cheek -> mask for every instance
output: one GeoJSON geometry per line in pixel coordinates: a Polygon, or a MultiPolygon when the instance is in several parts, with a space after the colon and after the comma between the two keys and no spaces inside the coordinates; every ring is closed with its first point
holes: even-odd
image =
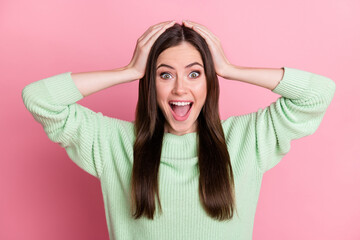
{"type": "Polygon", "coordinates": [[[201,100],[205,100],[207,92],[207,88],[206,81],[204,78],[204,81],[200,82],[198,85],[194,86],[194,90],[196,93],[198,99],[201,100]]]}
{"type": "Polygon", "coordinates": [[[168,94],[167,90],[165,86],[157,85],[156,88],[157,101],[160,106],[162,106],[163,103],[167,101],[168,94]]]}

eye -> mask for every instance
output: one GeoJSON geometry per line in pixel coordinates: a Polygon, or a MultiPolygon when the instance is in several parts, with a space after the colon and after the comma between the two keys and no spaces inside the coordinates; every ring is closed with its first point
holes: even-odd
{"type": "Polygon", "coordinates": [[[164,79],[169,79],[166,77],[164,78],[163,76],[167,76],[165,75],[172,76],[170,74],[166,72],[162,72],[161,74],[160,72],[160,77],[164,79]]]}
{"type": "Polygon", "coordinates": [[[194,75],[193,73],[197,73],[195,75],[194,77],[194,78],[198,77],[200,74],[200,72],[198,71],[194,71],[190,73],[190,75],[194,75]],[[196,75],[197,74],[197,76],[196,75]]]}

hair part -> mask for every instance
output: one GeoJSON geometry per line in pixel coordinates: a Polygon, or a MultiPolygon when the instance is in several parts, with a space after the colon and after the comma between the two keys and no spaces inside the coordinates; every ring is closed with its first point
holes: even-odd
{"type": "Polygon", "coordinates": [[[160,54],[168,48],[177,46],[184,42],[188,42],[197,49],[201,55],[204,65],[207,87],[207,95],[206,100],[197,120],[197,135],[199,139],[197,148],[198,154],[198,163],[200,175],[199,180],[199,193],[201,204],[209,216],[220,221],[232,218],[235,205],[234,180],[233,173],[219,114],[219,82],[215,70],[211,53],[204,38],[195,31],[185,26],[176,23],[159,36],[153,45],[149,53],[144,76],[139,80],[139,89],[138,100],[136,109],[135,128],[134,158],[131,182],[131,190],[132,216],[137,219],[144,215],[149,219],[153,219],[156,205],[155,200],[156,196],[160,212],[162,212],[159,194],[158,177],[164,131],[165,118],[157,103],[156,96],[156,63],[160,54]]]}

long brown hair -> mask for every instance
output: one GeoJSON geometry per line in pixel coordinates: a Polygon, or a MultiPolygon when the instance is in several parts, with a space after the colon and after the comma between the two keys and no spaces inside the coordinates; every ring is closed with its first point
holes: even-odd
{"type": "Polygon", "coordinates": [[[134,156],[131,184],[131,197],[132,208],[136,208],[133,217],[138,220],[144,213],[149,219],[153,219],[155,208],[155,194],[162,213],[158,185],[158,176],[164,131],[165,118],[156,101],[156,87],[155,83],[156,75],[156,62],[159,55],[167,48],[176,46],[185,41],[193,45],[200,53],[203,61],[207,85],[207,95],[205,103],[198,117],[197,132],[199,139],[197,148],[199,172],[199,191],[201,204],[209,216],[220,221],[232,218],[235,206],[234,187],[234,181],[232,169],[219,114],[218,102],[219,98],[219,84],[210,50],[204,38],[192,29],[176,23],[159,36],[153,45],[149,53],[144,77],[140,79],[138,99],[136,110],[135,129],[134,156]]]}

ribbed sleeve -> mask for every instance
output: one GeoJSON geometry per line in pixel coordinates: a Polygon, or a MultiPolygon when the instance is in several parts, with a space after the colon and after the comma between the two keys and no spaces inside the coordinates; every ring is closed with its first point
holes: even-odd
{"type": "Polygon", "coordinates": [[[257,164],[263,173],[274,167],[290,150],[292,140],[307,136],[313,134],[319,126],[330,103],[334,95],[336,86],[334,81],[324,76],[301,70],[292,68],[284,67],[284,74],[282,79],[272,92],[279,94],[281,97],[267,107],[246,115],[229,117],[226,121],[225,126],[232,132],[243,131],[245,125],[247,127],[248,135],[238,141],[232,141],[231,145],[235,143],[250,149],[255,150],[257,164]]]}
{"type": "Polygon", "coordinates": [[[71,77],[71,72],[66,72],[43,79],[29,84],[22,89],[22,98],[25,105],[36,121],[40,123],[50,140],[59,144],[60,146],[65,148],[68,155],[77,165],[90,174],[98,178],[100,177],[103,168],[102,149],[107,141],[108,129],[108,122],[101,112],[95,112],[83,106],[76,103],[83,97],[73,81],[71,77]]]}

